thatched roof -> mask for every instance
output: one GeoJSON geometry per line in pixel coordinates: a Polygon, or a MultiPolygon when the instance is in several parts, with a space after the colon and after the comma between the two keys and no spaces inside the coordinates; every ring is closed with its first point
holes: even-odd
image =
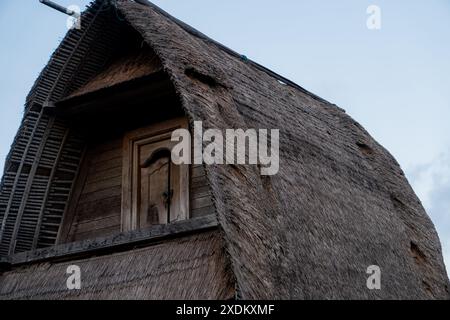
{"type": "Polygon", "coordinates": [[[70,32],[36,83],[27,100],[27,107],[57,101],[73,93],[94,76],[109,52],[103,47],[118,45],[114,37],[119,34],[118,27],[123,21],[139,33],[160,59],[176,90],[189,121],[202,120],[205,128],[249,128],[280,129],[280,173],[272,177],[261,177],[259,168],[252,166],[206,166],[218,218],[240,297],[248,299],[282,298],[309,299],[348,299],[404,299],[450,298],[449,285],[442,257],[440,242],[434,227],[395,159],[343,110],[210,39],[152,5],[145,6],[131,1],[118,0],[114,9],[99,8],[107,2],[96,1],[86,13],[83,30],[70,32]],[[382,271],[382,290],[368,290],[366,268],[371,265],[379,265],[382,271]],[[100,30],[104,30],[101,41],[97,37],[100,30]],[[69,51],[63,49],[75,42],[69,51]]]}
{"type": "Polygon", "coordinates": [[[222,253],[222,246],[220,237],[214,232],[206,232],[198,235],[176,239],[141,249],[84,259],[76,259],[71,261],[58,263],[43,263],[35,264],[27,269],[9,272],[0,278],[0,299],[80,299],[87,300],[91,299],[114,300],[120,299],[131,300],[151,297],[158,300],[189,299],[229,299],[233,297],[234,287],[228,271],[228,266],[222,253]],[[67,268],[71,265],[78,265],[82,271],[82,290],[67,291],[66,282],[61,280],[67,279],[67,268]]]}

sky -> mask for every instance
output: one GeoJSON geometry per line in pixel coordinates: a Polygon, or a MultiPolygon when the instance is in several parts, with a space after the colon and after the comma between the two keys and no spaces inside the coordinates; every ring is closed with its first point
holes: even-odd
{"type": "MultiPolygon", "coordinates": [[[[365,127],[371,135],[395,156],[437,228],[443,247],[445,263],[450,267],[450,24],[450,0],[311,0],[307,1],[293,0],[270,1],[266,0],[233,0],[221,1],[199,0],[154,0],[155,4],[216,40],[292,80],[310,91],[339,106],[365,127]],[[366,23],[369,16],[366,11],[371,4],[381,9],[381,30],[369,30],[366,23]]],[[[20,122],[25,98],[35,80],[66,32],[66,16],[44,6],[37,0],[0,0],[0,145],[0,170],[3,171],[3,164],[20,122]]],[[[87,0],[57,0],[58,4],[85,7],[87,0]]]]}

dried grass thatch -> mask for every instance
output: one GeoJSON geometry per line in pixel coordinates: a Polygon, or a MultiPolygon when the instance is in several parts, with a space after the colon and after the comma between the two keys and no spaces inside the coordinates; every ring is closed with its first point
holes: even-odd
{"type": "Polygon", "coordinates": [[[301,89],[284,84],[263,69],[245,59],[229,53],[215,43],[183,26],[153,7],[145,7],[129,1],[119,1],[119,9],[159,56],[182,98],[184,108],[192,120],[202,120],[207,128],[281,128],[281,169],[278,175],[268,178],[260,177],[258,167],[207,167],[220,222],[225,232],[227,246],[242,297],[251,299],[272,298],[328,299],[353,298],[449,298],[448,283],[438,237],[433,225],[407,181],[396,160],[356,122],[337,107],[301,89]],[[371,291],[366,288],[367,266],[380,265],[383,272],[383,290],[371,291]],[[203,77],[194,78],[187,75],[188,69],[203,77]],[[215,79],[207,84],[201,79],[215,79]],[[418,254],[425,259],[416,259],[418,254]]]}
{"type": "Polygon", "coordinates": [[[186,237],[162,243],[142,249],[87,259],[58,263],[46,263],[12,271],[0,277],[0,299],[38,299],[42,300],[55,299],[104,299],[113,300],[156,299],[160,300],[175,299],[231,299],[234,294],[234,283],[227,268],[227,264],[223,253],[221,236],[214,231],[193,236],[186,237]],[[70,275],[66,273],[69,265],[78,265],[82,271],[81,276],[81,290],[68,290],[66,282],[70,275]]]}

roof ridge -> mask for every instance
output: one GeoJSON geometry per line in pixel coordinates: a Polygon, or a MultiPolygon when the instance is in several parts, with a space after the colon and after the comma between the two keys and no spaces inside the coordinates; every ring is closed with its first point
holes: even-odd
{"type": "Polygon", "coordinates": [[[216,46],[220,49],[234,57],[241,59],[245,59],[246,62],[252,65],[252,66],[274,78],[302,92],[323,103],[334,105],[334,104],[326,100],[304,88],[293,81],[250,59],[246,56],[241,54],[221,43],[217,41],[191,26],[175,17],[169,13],[153,3],[147,0],[133,0],[137,3],[151,8],[158,13],[169,19],[175,23],[184,30],[192,35],[210,43],[216,46]]]}

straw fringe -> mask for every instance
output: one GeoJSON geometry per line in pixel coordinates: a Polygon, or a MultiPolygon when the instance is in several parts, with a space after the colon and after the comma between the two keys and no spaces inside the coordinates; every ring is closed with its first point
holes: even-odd
{"type": "Polygon", "coordinates": [[[228,299],[234,296],[234,282],[227,268],[221,243],[220,235],[215,231],[174,240],[137,250],[82,260],[51,264],[47,263],[35,265],[7,273],[0,277],[0,299],[150,299],[228,299]],[[66,282],[69,276],[66,272],[68,265],[78,265],[81,269],[81,281],[82,289],[71,291],[67,289],[66,282]]]}

